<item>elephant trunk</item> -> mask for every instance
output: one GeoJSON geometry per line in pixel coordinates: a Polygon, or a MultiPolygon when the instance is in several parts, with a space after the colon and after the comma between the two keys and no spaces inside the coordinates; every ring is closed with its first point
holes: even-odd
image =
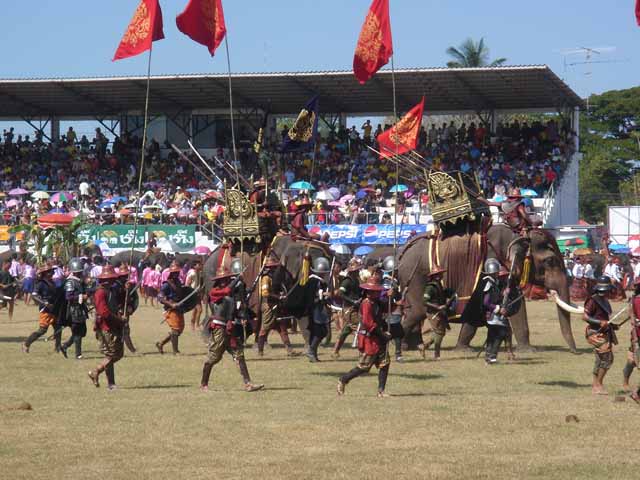
{"type": "MultiPolygon", "coordinates": [[[[569,348],[572,353],[576,353],[576,346],[571,327],[570,312],[563,308],[557,303],[557,312],[562,335],[569,348]]],[[[561,284],[557,286],[556,290],[558,295],[556,296],[566,304],[570,304],[569,288],[567,282],[561,282],[561,284]]]]}

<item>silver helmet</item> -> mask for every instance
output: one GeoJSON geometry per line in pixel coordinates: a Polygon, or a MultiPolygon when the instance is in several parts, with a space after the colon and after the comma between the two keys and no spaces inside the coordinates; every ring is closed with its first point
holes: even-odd
{"type": "Polygon", "coordinates": [[[394,271],[397,267],[396,261],[394,257],[395,256],[390,255],[386,257],[385,257],[383,261],[382,262],[382,271],[386,273],[394,271]]]}
{"type": "Polygon", "coordinates": [[[234,258],[231,262],[230,267],[230,271],[234,274],[238,274],[242,273],[242,263],[241,259],[237,258],[234,258]]]}
{"type": "Polygon", "coordinates": [[[500,262],[496,259],[492,258],[485,260],[484,269],[484,273],[487,274],[495,274],[499,273],[500,269],[500,262]]]}
{"type": "Polygon", "coordinates": [[[77,258],[72,258],[69,263],[68,266],[69,271],[73,273],[80,273],[84,272],[84,264],[83,259],[75,257],[77,258]]]}
{"type": "Polygon", "coordinates": [[[325,257],[319,257],[315,259],[314,258],[311,269],[313,273],[320,274],[324,274],[329,273],[331,267],[329,260],[325,257]]]}

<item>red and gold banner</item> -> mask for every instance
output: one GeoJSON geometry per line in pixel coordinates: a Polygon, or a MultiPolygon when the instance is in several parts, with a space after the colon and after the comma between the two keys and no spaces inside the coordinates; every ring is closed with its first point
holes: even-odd
{"type": "Polygon", "coordinates": [[[389,0],[373,0],[364,23],[359,37],[354,56],[353,65],[354,74],[362,85],[365,83],[383,66],[387,64],[393,52],[391,28],[389,13],[389,0]]]}
{"type": "Polygon", "coordinates": [[[640,27],[640,0],[636,0],[635,13],[637,23],[640,27]]]}
{"type": "Polygon", "coordinates": [[[415,150],[422,121],[424,106],[424,96],[420,103],[415,106],[391,128],[380,134],[377,138],[381,158],[388,158],[415,150]]]}
{"type": "Polygon", "coordinates": [[[196,42],[206,46],[212,56],[224,38],[226,32],[226,28],[223,9],[221,0],[190,0],[184,11],[176,17],[176,23],[179,30],[196,42]]]}
{"type": "Polygon", "coordinates": [[[113,58],[114,61],[134,56],[144,52],[152,48],[153,41],[164,39],[162,13],[158,0],[141,0],[127,29],[124,34],[116,52],[113,58]]]}

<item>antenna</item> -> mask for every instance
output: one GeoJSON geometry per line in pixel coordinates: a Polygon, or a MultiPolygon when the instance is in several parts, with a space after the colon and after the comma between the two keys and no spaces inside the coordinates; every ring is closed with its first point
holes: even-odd
{"type": "MultiPolygon", "coordinates": [[[[628,59],[601,59],[603,54],[616,52],[617,48],[615,47],[582,47],[562,49],[554,51],[563,56],[563,72],[566,77],[567,67],[571,67],[579,65],[586,65],[588,66],[584,76],[590,77],[593,73],[592,69],[592,65],[596,64],[613,63],[621,63],[628,62],[628,59]],[[584,55],[583,59],[577,59],[577,61],[567,61],[569,56],[584,55]],[[598,58],[598,60],[594,60],[593,58],[598,58]]],[[[587,96],[587,113],[589,110],[589,96],[587,96]]]]}

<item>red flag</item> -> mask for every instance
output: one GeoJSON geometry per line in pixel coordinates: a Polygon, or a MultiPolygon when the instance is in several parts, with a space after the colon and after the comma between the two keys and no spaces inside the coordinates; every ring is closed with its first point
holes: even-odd
{"type": "Polygon", "coordinates": [[[354,73],[361,84],[365,83],[383,66],[387,64],[393,52],[391,28],[389,13],[389,0],[373,0],[362,28],[355,51],[353,65],[354,73]]]}
{"type": "Polygon", "coordinates": [[[182,13],[176,17],[176,23],[179,30],[196,42],[205,45],[212,56],[224,38],[226,32],[226,28],[221,0],[190,0],[188,5],[182,13]]]}
{"type": "Polygon", "coordinates": [[[114,56],[113,61],[126,58],[137,55],[152,48],[152,41],[164,39],[162,13],[158,0],[141,0],[123,37],[114,56]]]}
{"type": "Polygon", "coordinates": [[[416,147],[424,109],[424,96],[420,103],[415,106],[401,119],[391,128],[380,134],[377,138],[381,158],[390,158],[397,154],[403,154],[415,149],[416,147]]]}
{"type": "Polygon", "coordinates": [[[636,5],[635,10],[636,20],[639,26],[640,26],[640,0],[636,0],[636,5]]]}

